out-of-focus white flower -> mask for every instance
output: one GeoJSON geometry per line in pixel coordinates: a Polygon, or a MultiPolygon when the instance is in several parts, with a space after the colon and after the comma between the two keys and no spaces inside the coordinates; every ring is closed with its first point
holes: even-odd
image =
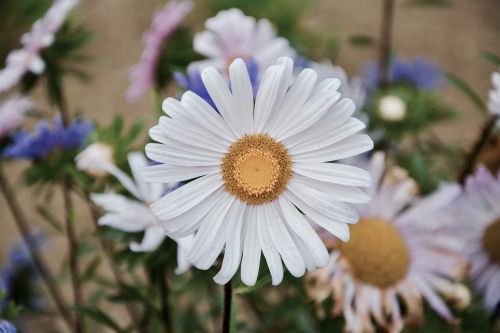
{"type": "Polygon", "coordinates": [[[343,240],[349,239],[349,223],[356,223],[358,216],[352,204],[369,201],[369,197],[359,188],[370,186],[370,177],[365,170],[340,163],[326,163],[357,155],[372,149],[373,143],[369,137],[360,133],[366,126],[360,121],[351,117],[355,110],[354,103],[337,92],[341,81],[329,78],[316,85],[317,73],[311,69],[305,69],[293,80],[293,60],[285,56],[268,68],[263,75],[255,99],[247,67],[243,59],[236,59],[229,67],[230,87],[219,72],[213,67],[205,69],[201,74],[203,82],[220,115],[202,98],[190,91],[185,92],[180,101],[168,97],[163,103],[163,109],[170,117],[160,117],[159,124],[150,130],[150,137],[157,142],[146,145],[146,154],[152,160],[163,164],[147,167],[145,174],[147,181],[167,183],[197,178],[180,188],[167,194],[151,205],[151,209],[170,236],[179,237],[196,232],[193,247],[189,255],[190,261],[199,269],[209,269],[224,249],[224,257],[221,269],[214,279],[218,284],[224,284],[231,280],[241,264],[242,281],[247,285],[256,284],[262,252],[268,265],[274,286],[281,282],[284,274],[282,261],[294,277],[302,276],[306,269],[313,270],[328,263],[328,252],[311,225],[319,225],[343,240]]]}
{"type": "Polygon", "coordinates": [[[158,65],[162,50],[169,37],[175,32],[186,16],[191,10],[193,6],[192,1],[172,1],[166,4],[164,8],[156,12],[153,19],[150,30],[144,34],[143,38],[144,46],[144,50],[141,55],[139,63],[132,68],[129,73],[130,85],[125,94],[125,97],[128,102],[133,102],[137,100],[153,86],[158,65]]]}
{"type": "Polygon", "coordinates": [[[494,72],[492,75],[492,81],[494,88],[490,91],[489,96],[489,109],[492,114],[495,114],[500,116],[500,72],[494,72]]]}
{"type": "Polygon", "coordinates": [[[24,123],[26,111],[27,112],[30,110],[34,109],[35,105],[28,98],[19,95],[15,95],[7,100],[0,104],[0,139],[10,134],[14,130],[20,127],[24,123]]]}
{"type": "Polygon", "coordinates": [[[7,90],[16,85],[27,72],[31,72],[38,75],[44,72],[45,64],[41,56],[41,51],[45,48],[49,47],[54,41],[56,33],[64,22],[69,12],[78,4],[78,0],[55,0],[53,4],[41,19],[37,20],[33,25],[31,31],[22,35],[21,40],[22,48],[10,52],[6,59],[6,67],[0,71],[0,92],[7,90]]]}
{"type": "MultiPolygon", "coordinates": [[[[164,229],[156,218],[149,210],[149,204],[154,201],[160,198],[163,193],[167,193],[178,185],[168,185],[148,183],[145,182],[142,175],[142,171],[149,163],[142,153],[136,152],[128,155],[129,166],[133,174],[134,180],[125,173],[119,169],[113,164],[102,164],[102,168],[117,178],[126,190],[137,199],[130,199],[123,195],[112,192],[100,194],[94,193],[90,196],[94,203],[102,207],[106,210],[106,214],[99,219],[99,224],[118,229],[127,232],[137,232],[144,231],[144,236],[141,243],[134,242],[130,244],[130,249],[135,252],[151,252],[157,249],[162,243],[166,235],[164,229]]],[[[177,270],[180,274],[190,268],[190,264],[187,260],[187,255],[194,237],[191,233],[183,237],[176,239],[178,246],[178,268],[177,270]]]]}
{"type": "Polygon", "coordinates": [[[387,95],[380,98],[378,102],[377,112],[381,119],[390,122],[397,122],[402,120],[406,117],[407,107],[406,102],[399,97],[394,95],[387,95]]]}
{"type": "Polygon", "coordinates": [[[288,40],[277,36],[270,22],[266,19],[261,19],[257,21],[255,18],[245,15],[241,10],[234,8],[218,12],[216,16],[208,19],[205,23],[206,30],[195,35],[194,40],[194,50],[209,58],[195,63],[198,68],[214,67],[224,75],[228,75],[228,67],[234,59],[241,58],[247,61],[254,61],[262,72],[280,57],[286,56],[291,57],[295,57],[295,51],[289,44],[288,40]]]}
{"type": "Polygon", "coordinates": [[[95,142],[86,147],[82,152],[77,155],[75,159],[77,168],[86,172],[96,177],[100,177],[104,176],[109,173],[106,170],[106,166],[110,164],[114,164],[114,153],[112,148],[110,145],[101,143],[99,142],[95,142]]]}
{"type": "Polygon", "coordinates": [[[466,181],[464,193],[455,205],[455,218],[457,223],[455,229],[463,244],[463,252],[470,265],[470,276],[475,287],[484,294],[484,302],[487,310],[494,311],[500,301],[500,200],[500,173],[495,177],[482,165],[475,174],[469,177],[466,181]]]}
{"type": "MultiPolygon", "coordinates": [[[[465,264],[460,254],[460,241],[445,232],[451,223],[445,211],[453,200],[460,194],[460,187],[456,184],[444,184],[434,193],[424,198],[418,198],[416,184],[403,169],[395,168],[386,171],[383,153],[377,153],[373,156],[371,169],[372,185],[368,192],[372,197],[371,204],[360,206],[360,223],[351,226],[351,239],[344,244],[330,237],[333,249],[329,265],[310,274],[308,281],[315,281],[320,288],[330,288],[334,302],[332,312],[335,316],[343,314],[346,321],[345,331],[355,333],[374,332],[376,325],[390,332],[401,332],[405,322],[420,322],[423,315],[422,299],[426,300],[432,308],[444,318],[452,322],[454,318],[440,295],[447,299],[466,302],[463,291],[454,281],[459,278],[465,264]],[[405,314],[400,313],[403,306],[406,310],[405,314]]],[[[310,284],[310,295],[315,298],[314,284],[310,284]]]]}

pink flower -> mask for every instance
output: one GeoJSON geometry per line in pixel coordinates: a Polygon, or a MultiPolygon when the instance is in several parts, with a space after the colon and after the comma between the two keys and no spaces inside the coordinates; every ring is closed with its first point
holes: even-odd
{"type": "Polygon", "coordinates": [[[25,118],[24,116],[26,112],[34,108],[34,104],[25,97],[19,95],[15,95],[4,102],[0,105],[0,139],[6,136],[16,129],[20,127],[23,123],[25,118]]]}
{"type": "Polygon", "coordinates": [[[133,102],[137,100],[147,91],[152,87],[154,83],[155,73],[161,53],[164,44],[167,40],[177,29],[186,16],[191,11],[193,4],[189,1],[171,1],[163,8],[155,13],[150,30],[144,34],[143,39],[145,47],[138,63],[130,70],[129,75],[130,85],[125,94],[125,97],[128,102],[133,102]]]}
{"type": "Polygon", "coordinates": [[[46,67],[41,55],[42,50],[53,44],[56,32],[59,30],[70,10],[77,6],[78,0],[55,0],[52,6],[46,13],[44,17],[36,21],[33,25],[31,31],[22,35],[21,40],[22,48],[11,51],[7,57],[6,62],[6,67],[0,71],[0,92],[6,91],[18,83],[27,72],[31,72],[38,75],[42,73],[46,67]]]}

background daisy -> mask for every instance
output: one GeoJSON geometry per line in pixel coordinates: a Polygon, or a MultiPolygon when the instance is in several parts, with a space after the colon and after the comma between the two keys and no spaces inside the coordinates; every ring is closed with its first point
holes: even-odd
{"type": "Polygon", "coordinates": [[[491,78],[494,88],[490,91],[489,96],[489,109],[491,113],[495,114],[500,115],[500,72],[495,71],[492,75],[492,78],[491,78]]]}

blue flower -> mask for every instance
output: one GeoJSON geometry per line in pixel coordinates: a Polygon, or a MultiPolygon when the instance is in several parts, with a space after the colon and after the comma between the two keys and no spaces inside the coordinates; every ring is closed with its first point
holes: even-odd
{"type": "Polygon", "coordinates": [[[22,129],[11,136],[13,142],[4,149],[3,156],[18,159],[39,159],[58,149],[67,150],[77,149],[83,144],[87,136],[93,128],[92,123],[80,120],[79,119],[74,121],[65,128],[60,117],[56,117],[51,124],[46,120],[41,120],[37,125],[35,131],[31,133],[22,129]]]}
{"type": "Polygon", "coordinates": [[[11,322],[4,320],[0,320],[0,333],[17,333],[17,331],[15,327],[11,322]]]}
{"type": "MultiPolygon", "coordinates": [[[[183,74],[179,72],[175,72],[173,76],[175,80],[178,85],[186,90],[190,90],[202,98],[210,105],[216,110],[217,109],[214,103],[208,93],[202,80],[201,76],[201,72],[198,68],[194,66],[190,66],[187,71],[187,75],[183,74]]],[[[253,90],[255,97],[258,87],[258,73],[259,69],[257,63],[252,60],[246,62],[253,90]]]]}
{"type": "MultiPolygon", "coordinates": [[[[443,82],[444,77],[442,69],[436,64],[430,62],[423,58],[417,58],[413,60],[405,60],[401,58],[396,58],[391,61],[389,71],[389,82],[394,85],[409,85],[415,88],[425,90],[434,90],[439,88],[443,82]]],[[[380,71],[377,65],[372,63],[365,67],[363,72],[364,82],[367,91],[372,92],[376,91],[377,89],[380,78],[380,71]]]]}

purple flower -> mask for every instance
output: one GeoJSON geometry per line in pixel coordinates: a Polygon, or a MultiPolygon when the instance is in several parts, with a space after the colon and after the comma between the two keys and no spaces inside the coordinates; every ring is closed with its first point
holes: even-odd
{"type": "MultiPolygon", "coordinates": [[[[201,77],[201,71],[196,65],[192,65],[188,67],[186,75],[179,72],[174,72],[174,78],[177,84],[185,90],[189,90],[193,92],[205,100],[213,109],[217,110],[215,105],[208,93],[207,89],[206,89],[201,77]]],[[[252,60],[246,62],[247,67],[251,82],[254,96],[255,98],[259,83],[258,80],[259,70],[258,66],[256,62],[252,60]]]]}
{"type": "Polygon", "coordinates": [[[170,36],[176,31],[178,27],[192,8],[192,3],[189,1],[172,1],[166,5],[163,9],[155,13],[150,30],[144,34],[143,39],[145,47],[140,59],[139,63],[132,68],[129,73],[130,85],[125,94],[125,97],[128,102],[134,102],[140,98],[143,94],[151,88],[154,82],[155,74],[163,46],[170,36]]]}
{"type": "Polygon", "coordinates": [[[0,105],[0,139],[8,135],[14,130],[18,128],[23,124],[24,120],[24,116],[27,111],[34,108],[34,104],[27,98],[19,95],[15,95],[4,102],[0,105]]]}
{"type": "MultiPolygon", "coordinates": [[[[434,90],[439,88],[443,81],[443,72],[439,66],[423,58],[417,58],[413,60],[405,60],[401,58],[396,58],[391,61],[389,71],[389,80],[391,84],[398,85],[409,85],[417,89],[430,90],[434,90]]],[[[373,92],[377,90],[378,85],[380,78],[380,71],[377,65],[373,63],[365,67],[363,74],[365,87],[369,92],[373,92]]]]}
{"type": "Polygon", "coordinates": [[[31,31],[22,35],[21,40],[22,48],[11,51],[6,59],[6,67],[0,71],[0,92],[6,91],[18,83],[27,72],[31,72],[38,75],[42,73],[46,67],[41,55],[43,49],[53,44],[56,32],[60,29],[69,12],[77,5],[78,0],[55,0],[52,6],[46,13],[44,17],[36,21],[33,25],[31,31]]]}
{"type": "Polygon", "coordinates": [[[3,153],[5,157],[20,159],[39,159],[58,149],[70,150],[79,148],[83,143],[93,128],[92,123],[80,120],[75,120],[65,128],[60,117],[56,117],[51,125],[47,120],[40,121],[33,133],[22,130],[12,135],[13,143],[6,147],[3,153]]]}
{"type": "Polygon", "coordinates": [[[11,322],[4,320],[0,320],[0,333],[17,333],[17,331],[15,327],[11,322]]]}

